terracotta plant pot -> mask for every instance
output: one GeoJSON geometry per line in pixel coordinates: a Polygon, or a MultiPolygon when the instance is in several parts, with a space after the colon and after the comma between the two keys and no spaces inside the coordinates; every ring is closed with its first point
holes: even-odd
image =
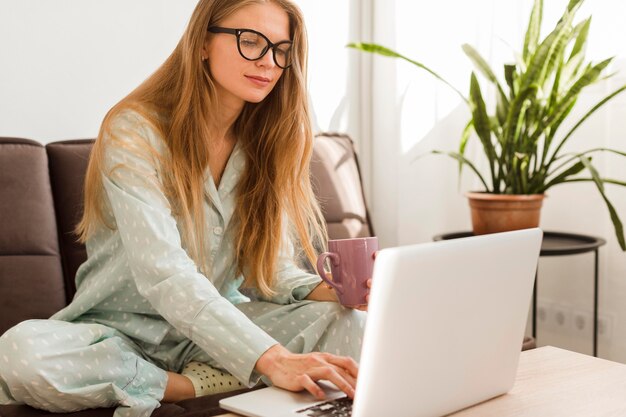
{"type": "Polygon", "coordinates": [[[468,198],[472,217],[473,232],[477,235],[538,227],[540,219],[540,212],[544,196],[543,194],[523,195],[515,195],[493,194],[481,192],[469,192],[465,194],[468,198]]]}

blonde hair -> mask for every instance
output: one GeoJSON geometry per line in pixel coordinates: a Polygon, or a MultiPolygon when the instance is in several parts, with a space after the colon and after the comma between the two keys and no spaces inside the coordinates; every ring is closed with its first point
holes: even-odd
{"type": "Polygon", "coordinates": [[[130,109],[139,113],[163,139],[169,151],[166,156],[160,158],[163,168],[162,186],[176,216],[183,221],[183,237],[189,254],[201,269],[205,262],[203,205],[205,173],[208,167],[212,117],[218,108],[215,85],[207,65],[201,59],[201,52],[208,26],[216,23],[245,6],[270,1],[280,6],[288,14],[293,45],[293,64],[283,74],[270,94],[261,103],[247,103],[233,126],[233,132],[245,154],[246,166],[237,187],[237,203],[232,222],[237,272],[245,277],[247,285],[253,285],[265,296],[273,294],[274,278],[285,229],[289,237],[314,266],[317,248],[324,248],[327,237],[322,215],[311,187],[309,165],[313,144],[306,89],[307,39],[301,10],[288,0],[201,0],[196,7],[186,30],[174,51],[156,72],[110,110],[103,122],[91,155],[85,181],[85,206],[83,216],[76,229],[83,243],[93,234],[97,225],[105,224],[103,206],[104,137],[111,135],[111,121],[124,110],[130,109]]]}

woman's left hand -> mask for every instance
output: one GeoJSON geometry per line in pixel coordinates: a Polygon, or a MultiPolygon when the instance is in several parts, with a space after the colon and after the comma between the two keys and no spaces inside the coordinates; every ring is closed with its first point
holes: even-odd
{"type": "Polygon", "coordinates": [[[366,283],[368,290],[367,294],[366,295],[366,302],[367,304],[360,306],[355,307],[353,308],[362,311],[368,311],[369,299],[369,289],[371,289],[372,281],[371,277],[370,279],[368,279],[366,283]]]}
{"type": "MultiPolygon", "coordinates": [[[[368,279],[366,283],[368,290],[367,294],[366,295],[366,305],[356,307],[354,308],[362,311],[368,311],[369,299],[369,290],[371,289],[372,283],[372,278],[368,279]]],[[[377,255],[378,251],[377,251],[372,254],[372,258],[375,260],[377,255]]]]}
{"type": "MultiPolygon", "coordinates": [[[[305,299],[319,301],[332,301],[339,302],[337,295],[334,289],[327,284],[322,281],[305,299]]],[[[368,311],[369,299],[369,291],[372,285],[372,280],[371,278],[366,281],[366,285],[368,289],[366,296],[366,304],[364,305],[353,307],[352,308],[362,311],[368,311]]],[[[372,256],[375,261],[378,251],[375,251],[372,256]]]]}

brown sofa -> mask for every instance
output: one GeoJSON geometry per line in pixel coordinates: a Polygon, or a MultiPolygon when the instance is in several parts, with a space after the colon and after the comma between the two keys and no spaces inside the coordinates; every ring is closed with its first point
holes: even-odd
{"type": "MultiPolygon", "coordinates": [[[[72,231],[82,211],[82,185],[93,140],[76,140],[51,143],[45,146],[35,141],[24,139],[0,138],[0,335],[15,324],[27,319],[48,317],[71,301],[75,291],[74,277],[77,269],[86,257],[85,247],[77,242],[72,231]]],[[[359,169],[352,142],[346,135],[322,134],[316,138],[312,167],[313,183],[324,213],[330,237],[339,238],[370,236],[373,232],[363,194],[359,169]]],[[[177,416],[194,417],[219,415],[224,412],[218,407],[218,400],[230,394],[203,397],[172,404],[164,404],[153,413],[153,417],[177,416]]],[[[0,417],[56,416],[91,417],[110,417],[113,409],[99,409],[67,414],[52,414],[24,406],[0,406],[0,417]]]]}

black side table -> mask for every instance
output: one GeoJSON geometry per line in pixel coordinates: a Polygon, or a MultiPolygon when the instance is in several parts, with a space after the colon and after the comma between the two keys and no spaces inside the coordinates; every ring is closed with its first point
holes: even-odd
{"type": "MultiPolygon", "coordinates": [[[[598,253],[599,247],[605,244],[606,240],[596,237],[586,235],[569,233],[544,231],[543,239],[540,254],[540,256],[557,256],[581,254],[593,251],[595,255],[594,260],[594,284],[593,303],[594,309],[593,332],[593,355],[597,357],[598,321],[598,291],[599,269],[598,253]]],[[[536,273],[533,293],[532,312],[532,335],[536,340],[536,329],[537,325],[536,321],[537,299],[537,280],[538,276],[536,273]]],[[[438,235],[433,238],[434,241],[453,239],[473,236],[473,232],[456,232],[438,235]]]]}

